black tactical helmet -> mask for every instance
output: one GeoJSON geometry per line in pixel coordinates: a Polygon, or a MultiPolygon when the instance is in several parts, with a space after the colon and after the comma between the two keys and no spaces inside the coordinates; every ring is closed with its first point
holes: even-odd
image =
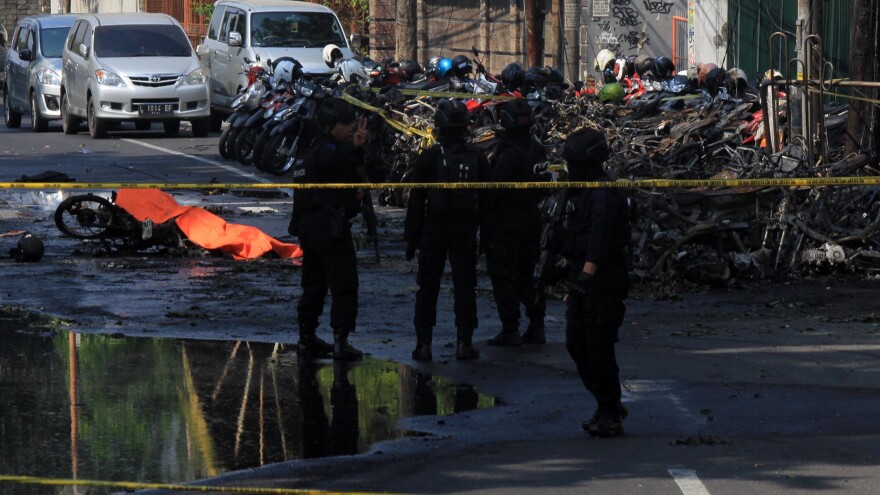
{"type": "Polygon", "coordinates": [[[340,122],[352,122],[355,118],[355,114],[354,107],[349,103],[341,99],[334,97],[329,97],[323,101],[317,112],[316,117],[319,124],[323,126],[340,122]]]}
{"type": "Polygon", "coordinates": [[[454,76],[461,78],[465,78],[473,72],[472,64],[470,59],[464,55],[456,55],[452,60],[452,71],[454,76]]]}
{"type": "Polygon", "coordinates": [[[463,102],[456,100],[443,98],[439,102],[434,117],[434,124],[436,128],[464,127],[468,125],[468,110],[463,102]]]}
{"type": "Polygon", "coordinates": [[[727,72],[723,68],[717,67],[709,71],[706,76],[705,87],[706,91],[712,96],[716,96],[718,93],[720,88],[726,87],[729,76],[727,72]]]}
{"type": "Polygon", "coordinates": [[[501,71],[501,81],[509,90],[518,89],[522,86],[526,72],[523,66],[518,63],[510,63],[501,71]]]}
{"type": "Polygon", "coordinates": [[[655,76],[659,78],[665,79],[673,77],[675,70],[675,66],[671,59],[661,56],[654,59],[653,67],[652,70],[655,76]]]}
{"type": "Polygon", "coordinates": [[[573,180],[593,180],[603,164],[608,158],[610,154],[604,133],[598,130],[590,128],[582,128],[569,135],[563,146],[562,155],[568,166],[569,177],[573,180]]]}
{"type": "Polygon", "coordinates": [[[514,99],[505,102],[500,105],[499,114],[500,125],[506,129],[526,128],[531,126],[534,121],[534,115],[531,107],[524,99],[514,99]]]}
{"type": "Polygon", "coordinates": [[[10,250],[10,256],[18,262],[37,262],[43,257],[44,251],[44,245],[41,239],[35,235],[29,232],[25,232],[19,240],[16,247],[10,250]]]}

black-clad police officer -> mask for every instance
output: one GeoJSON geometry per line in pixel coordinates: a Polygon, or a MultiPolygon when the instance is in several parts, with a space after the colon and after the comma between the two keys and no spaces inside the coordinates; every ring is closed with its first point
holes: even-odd
{"type": "MultiPolygon", "coordinates": [[[[411,260],[419,249],[417,281],[419,285],[416,295],[414,324],[416,329],[417,345],[412,354],[413,360],[432,360],[432,339],[441,280],[448,255],[452,273],[456,335],[456,358],[460,360],[477,359],[479,354],[472,341],[474,331],[477,326],[476,295],[478,244],[477,236],[486,210],[486,195],[477,189],[433,189],[416,188],[411,191],[408,203],[404,237],[407,242],[406,259],[411,260]]],[[[412,182],[484,182],[489,180],[489,163],[482,154],[467,147],[466,139],[469,120],[467,107],[458,100],[442,99],[438,104],[434,121],[438,134],[438,144],[424,151],[413,163],[412,182]]]]}
{"type": "MultiPolygon", "coordinates": [[[[490,191],[490,209],[491,237],[487,251],[487,266],[502,327],[499,334],[487,341],[490,346],[516,346],[522,343],[545,344],[544,320],[546,304],[542,292],[536,290],[534,271],[540,255],[541,215],[538,204],[548,190],[534,188],[530,189],[498,189],[490,191]],[[529,322],[525,333],[521,336],[519,332],[520,310],[521,305],[529,322]]],[[[542,180],[541,170],[535,170],[535,165],[546,163],[545,147],[530,134],[534,119],[531,107],[525,100],[515,99],[503,103],[499,109],[499,121],[504,130],[499,136],[499,142],[493,158],[491,181],[496,182],[526,182],[542,180]]]]}
{"type": "MultiPolygon", "coordinates": [[[[615,346],[626,309],[624,301],[628,297],[631,236],[628,201],[623,189],[616,188],[583,188],[570,190],[559,253],[566,258],[571,269],[566,285],[568,289],[566,308],[566,347],[575,364],[582,382],[598,403],[596,411],[582,426],[590,435],[604,437],[623,435],[622,422],[627,413],[621,402],[621,388],[615,346]]],[[[571,134],[563,145],[563,157],[567,163],[570,181],[611,181],[601,166],[610,154],[604,134],[598,130],[583,128],[571,134]]]]}
{"type": "MultiPolygon", "coordinates": [[[[323,357],[332,354],[334,359],[357,360],[362,359],[362,352],[349,345],[348,336],[355,329],[358,310],[358,279],[356,255],[351,233],[351,220],[362,208],[362,196],[356,189],[297,189],[294,194],[294,202],[290,233],[298,236],[303,253],[301,285],[303,293],[297,307],[299,330],[299,351],[308,357],[323,357]],[[333,346],[316,336],[316,332],[328,290],[332,297],[330,320],[334,341],[333,346]]],[[[306,154],[301,167],[294,170],[295,180],[310,183],[359,183],[363,176],[357,169],[363,166],[363,147],[368,138],[365,118],[355,122],[355,113],[352,105],[338,98],[329,98],[323,102],[316,115],[318,135],[306,154]]]]}

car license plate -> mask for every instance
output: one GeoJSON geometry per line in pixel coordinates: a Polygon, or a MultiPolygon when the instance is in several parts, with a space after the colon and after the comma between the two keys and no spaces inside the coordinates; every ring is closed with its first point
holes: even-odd
{"type": "Polygon", "coordinates": [[[143,116],[166,116],[173,115],[174,109],[174,104],[139,104],[139,114],[143,116]]]}

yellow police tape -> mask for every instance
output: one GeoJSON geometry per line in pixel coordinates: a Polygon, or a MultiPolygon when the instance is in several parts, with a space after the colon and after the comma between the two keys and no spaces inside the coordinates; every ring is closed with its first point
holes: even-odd
{"type": "Polygon", "coordinates": [[[520,182],[423,183],[334,183],[330,184],[318,183],[143,183],[139,182],[99,183],[31,183],[8,182],[0,183],[0,189],[34,189],[43,190],[66,189],[87,189],[104,190],[125,188],[130,189],[252,189],[256,190],[275,189],[341,189],[364,188],[371,189],[394,188],[461,189],[526,189],[541,188],[548,189],[571,188],[639,188],[643,189],[660,188],[719,188],[742,187],[802,187],[825,186],[859,186],[880,185],[880,175],[869,177],[822,177],[798,178],[719,179],[685,179],[681,180],[661,179],[598,181],[520,182]]]}
{"type": "Polygon", "coordinates": [[[342,93],[342,98],[355,106],[378,114],[392,127],[402,132],[412,135],[416,135],[425,140],[427,146],[432,145],[435,141],[435,137],[431,131],[425,130],[410,126],[391,117],[386,110],[370,105],[346,93],[342,93]]]}
{"type": "Polygon", "coordinates": [[[157,490],[208,492],[252,494],[297,495],[372,495],[367,492],[335,492],[309,489],[275,488],[242,487],[153,483],[72,479],[59,479],[22,476],[0,475],[0,482],[54,486],[73,486],[123,488],[127,491],[150,489],[157,490]]]}

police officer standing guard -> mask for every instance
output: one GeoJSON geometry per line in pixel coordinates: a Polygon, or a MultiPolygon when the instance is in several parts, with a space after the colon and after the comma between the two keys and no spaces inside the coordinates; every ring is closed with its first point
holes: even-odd
{"type": "MultiPolygon", "coordinates": [[[[411,260],[420,249],[417,280],[419,287],[416,294],[414,325],[416,329],[417,345],[412,354],[414,360],[428,361],[432,359],[432,337],[441,280],[448,254],[451,267],[454,290],[454,307],[457,343],[455,357],[460,360],[476,359],[480,355],[471,340],[477,324],[476,303],[476,269],[478,253],[477,233],[484,221],[481,216],[486,212],[485,194],[475,189],[414,188],[409,196],[404,236],[407,242],[406,259],[411,260]]],[[[467,148],[466,139],[469,112],[462,101],[443,99],[438,104],[434,121],[438,134],[438,144],[424,151],[413,163],[412,182],[486,182],[489,177],[489,164],[483,155],[467,148]]]]}
{"type": "MultiPolygon", "coordinates": [[[[629,211],[625,194],[618,188],[583,189],[569,190],[567,211],[561,234],[559,253],[566,258],[571,271],[567,278],[566,327],[566,347],[575,364],[582,382],[598,403],[596,411],[582,426],[592,436],[607,437],[623,435],[622,420],[628,413],[621,403],[621,390],[618,365],[614,348],[626,309],[624,300],[628,297],[631,237],[629,211]]],[[[585,127],[570,135],[563,146],[563,158],[567,161],[570,181],[610,181],[602,166],[610,154],[603,132],[585,127]]]]}
{"type": "MultiPolygon", "coordinates": [[[[541,216],[538,204],[547,190],[534,188],[530,189],[498,189],[490,191],[490,212],[491,238],[487,250],[487,267],[492,283],[497,308],[502,325],[501,332],[486,343],[491,346],[517,346],[522,343],[541,344],[546,342],[544,327],[546,302],[542,291],[537,291],[534,275],[540,252],[541,216]],[[519,332],[520,306],[524,306],[525,314],[529,321],[527,329],[521,337],[519,332]]],[[[516,99],[503,103],[499,110],[499,119],[504,131],[500,136],[493,160],[491,180],[495,182],[526,182],[542,179],[534,165],[547,161],[544,146],[530,134],[535,116],[526,100],[516,99]]]]}
{"type": "MultiPolygon", "coordinates": [[[[294,195],[293,212],[289,232],[298,236],[303,253],[301,285],[303,293],[297,307],[299,328],[299,351],[306,357],[324,357],[331,354],[335,360],[360,360],[363,354],[348,343],[348,336],[355,328],[358,309],[358,280],[356,255],[351,233],[351,219],[361,210],[363,197],[354,189],[297,189],[294,195]],[[331,295],[330,323],[333,330],[333,346],[316,336],[316,332],[328,289],[331,295]]],[[[306,155],[301,166],[294,169],[294,180],[307,183],[357,183],[363,180],[357,168],[363,166],[363,146],[367,142],[366,119],[362,118],[355,124],[355,114],[353,106],[339,98],[327,98],[317,112],[318,136],[306,155]]]]}

